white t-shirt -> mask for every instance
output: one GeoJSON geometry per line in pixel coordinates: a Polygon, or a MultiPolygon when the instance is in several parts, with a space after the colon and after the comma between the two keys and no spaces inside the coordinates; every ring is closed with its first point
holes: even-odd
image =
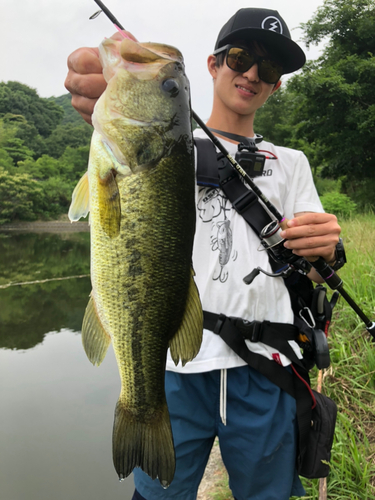
{"type": "MultiPolygon", "coordinates": [[[[215,313],[238,317],[250,321],[256,320],[283,323],[293,323],[293,315],[289,295],[282,278],[272,278],[260,273],[250,286],[244,283],[242,279],[258,266],[267,271],[272,272],[266,251],[260,249],[260,240],[241,215],[236,212],[231,203],[219,188],[197,186],[196,193],[197,218],[193,254],[193,266],[196,274],[195,278],[204,310],[215,313]]],[[[263,141],[257,145],[259,150],[269,151],[276,155],[277,160],[266,160],[263,176],[253,179],[262,192],[283,215],[289,219],[299,212],[324,212],[315,188],[308,160],[302,152],[282,147],[277,147],[270,143],[263,141]]],[[[195,373],[241,366],[246,364],[218,335],[204,329],[202,345],[197,357],[183,367],[180,362],[176,367],[168,352],[167,363],[167,370],[183,373],[195,373]]],[[[276,350],[260,342],[255,343],[245,340],[249,349],[285,365],[290,364],[290,360],[276,350]]],[[[234,158],[237,149],[237,144],[222,140],[225,147],[234,158]]],[[[207,138],[202,130],[196,130],[194,136],[207,138]]],[[[300,355],[297,344],[292,343],[296,351],[300,355]]]]}

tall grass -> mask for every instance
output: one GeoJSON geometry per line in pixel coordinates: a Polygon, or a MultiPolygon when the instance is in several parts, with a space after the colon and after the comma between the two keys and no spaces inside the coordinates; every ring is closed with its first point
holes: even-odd
{"type": "MultiPolygon", "coordinates": [[[[338,404],[338,413],[334,443],[332,453],[330,473],[327,480],[328,500],[369,500],[375,498],[375,345],[362,322],[342,297],[335,308],[329,335],[331,366],[323,372],[323,392],[338,404]]],[[[357,303],[371,320],[375,321],[375,214],[356,216],[341,223],[348,263],[339,273],[344,282],[344,288],[357,303]]],[[[302,479],[306,492],[305,500],[319,500],[319,480],[302,479]]],[[[212,492],[212,499],[223,500],[231,497],[228,490],[219,492],[212,492]]],[[[316,386],[318,372],[315,368],[311,373],[312,385],[316,386]]]]}
{"type": "MultiPolygon", "coordinates": [[[[323,374],[324,381],[323,392],[336,401],[339,410],[331,462],[331,470],[327,481],[328,499],[346,500],[365,500],[375,498],[375,345],[360,319],[342,297],[334,311],[334,316],[329,338],[331,358],[331,366],[323,374]]],[[[369,214],[356,217],[341,223],[348,263],[340,272],[346,290],[371,320],[375,320],[375,215],[369,214]]],[[[311,481],[303,480],[307,493],[306,499],[318,499],[318,480],[311,481]]],[[[316,377],[316,371],[312,378],[316,377]]]]}

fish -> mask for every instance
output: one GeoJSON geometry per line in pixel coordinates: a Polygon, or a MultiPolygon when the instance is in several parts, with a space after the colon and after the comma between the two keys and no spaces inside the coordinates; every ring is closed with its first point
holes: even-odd
{"type": "Polygon", "coordinates": [[[90,256],[92,290],[82,323],[82,342],[89,360],[95,365],[100,366],[112,342],[121,380],[121,391],[115,410],[112,445],[114,466],[121,481],[127,476],[138,466],[153,479],[158,478],[164,489],[170,485],[175,473],[175,453],[164,385],[166,358],[168,347],[176,366],[180,360],[183,365],[195,357],[201,345],[203,326],[203,313],[192,267],[192,251],[195,228],[195,170],[189,84],[185,72],[182,54],[174,47],[156,43],[141,43],[128,39],[121,41],[106,39],[100,45],[99,54],[107,87],[95,106],[92,120],[94,127],[90,150],[88,169],[73,191],[69,215],[71,222],[90,214],[91,249],[90,256]]]}

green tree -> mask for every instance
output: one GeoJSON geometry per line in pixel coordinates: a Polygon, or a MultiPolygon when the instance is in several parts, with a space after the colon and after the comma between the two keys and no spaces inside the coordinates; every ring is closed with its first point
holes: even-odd
{"type": "Polygon", "coordinates": [[[12,159],[15,165],[20,161],[24,161],[28,159],[31,159],[33,155],[33,151],[26,146],[24,144],[22,139],[16,137],[7,140],[3,146],[3,148],[8,154],[12,159]]]}
{"type": "Polygon", "coordinates": [[[38,132],[35,125],[28,123],[24,116],[11,113],[6,113],[0,121],[0,146],[4,146],[7,141],[15,139],[19,139],[22,141],[22,145],[32,151],[32,157],[36,159],[46,152],[46,147],[43,139],[38,132]]]}
{"type": "Polygon", "coordinates": [[[63,109],[53,101],[48,99],[40,98],[36,91],[28,86],[18,82],[11,81],[6,83],[0,81],[0,117],[10,113],[24,116],[29,123],[35,126],[39,134],[43,137],[48,137],[52,131],[61,121],[64,113],[63,109]]]}
{"type": "Polygon", "coordinates": [[[37,182],[33,180],[26,174],[12,174],[0,167],[0,225],[15,219],[26,220],[34,220],[36,217],[34,207],[35,203],[43,192],[37,182]]]}
{"type": "Polygon", "coordinates": [[[78,126],[86,123],[79,113],[75,110],[71,104],[71,94],[67,93],[69,94],[64,94],[58,97],[50,97],[49,99],[57,104],[57,105],[62,107],[64,111],[64,115],[61,124],[64,125],[70,123],[78,126]]]}
{"type": "Polygon", "coordinates": [[[70,180],[74,188],[79,180],[86,171],[88,167],[89,152],[90,146],[88,145],[76,148],[72,148],[68,146],[65,150],[64,154],[59,158],[60,168],[63,173],[66,180],[70,180]]]}
{"type": "Polygon", "coordinates": [[[0,147],[0,169],[6,170],[9,171],[13,168],[13,161],[11,157],[4,149],[0,147]]]}
{"type": "Polygon", "coordinates": [[[65,149],[69,146],[72,148],[77,148],[82,146],[86,146],[90,144],[93,128],[86,123],[79,125],[69,123],[65,125],[58,125],[52,132],[49,137],[45,140],[46,152],[50,157],[58,158],[63,155],[65,149]]]}
{"type": "Polygon", "coordinates": [[[58,160],[47,155],[43,155],[43,156],[37,159],[38,160],[28,159],[25,161],[19,162],[18,167],[18,171],[29,175],[35,180],[40,181],[44,181],[52,177],[60,175],[60,164],[58,160]]]}
{"type": "Polygon", "coordinates": [[[294,138],[316,145],[315,149],[314,164],[324,166],[323,175],[337,178],[345,175],[350,182],[360,179],[375,177],[375,143],[373,139],[375,130],[375,95],[372,84],[375,80],[375,39],[373,35],[375,28],[375,5],[373,0],[326,0],[310,21],[303,26],[307,45],[316,44],[325,40],[326,44],[323,54],[317,61],[308,63],[302,73],[292,78],[287,89],[299,96],[299,104],[292,109],[291,120],[295,126],[294,138]]]}

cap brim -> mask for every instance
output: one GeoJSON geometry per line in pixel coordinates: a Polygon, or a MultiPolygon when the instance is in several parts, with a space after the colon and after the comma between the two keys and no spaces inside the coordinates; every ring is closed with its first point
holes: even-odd
{"type": "Polygon", "coordinates": [[[246,42],[255,40],[272,45],[271,50],[283,65],[283,74],[291,73],[301,68],[306,63],[306,57],[302,49],[291,39],[277,33],[259,28],[242,28],[234,31],[220,40],[219,46],[214,48],[219,48],[231,42],[242,40],[246,42]]]}

